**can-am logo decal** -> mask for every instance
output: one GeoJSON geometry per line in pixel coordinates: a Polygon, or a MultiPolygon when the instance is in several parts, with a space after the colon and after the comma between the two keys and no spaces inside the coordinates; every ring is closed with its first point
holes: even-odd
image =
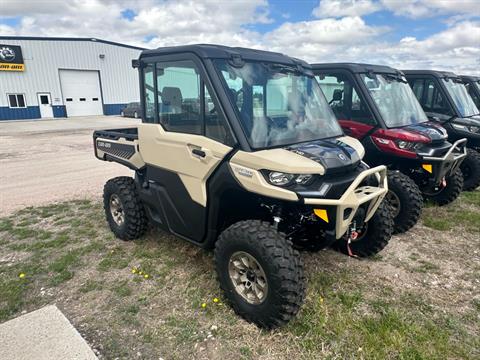
{"type": "Polygon", "coordinates": [[[0,71],[24,71],[25,69],[24,61],[21,47],[17,45],[0,44],[0,71]]]}
{"type": "Polygon", "coordinates": [[[347,157],[343,154],[338,154],[338,157],[343,161],[347,161],[347,157]]]}
{"type": "Polygon", "coordinates": [[[0,50],[0,59],[1,59],[6,62],[12,62],[15,58],[15,54],[14,50],[9,47],[2,47],[0,50]]]}
{"type": "Polygon", "coordinates": [[[253,178],[253,172],[249,170],[244,168],[236,167],[235,170],[239,175],[251,178],[252,176],[253,178]]]}

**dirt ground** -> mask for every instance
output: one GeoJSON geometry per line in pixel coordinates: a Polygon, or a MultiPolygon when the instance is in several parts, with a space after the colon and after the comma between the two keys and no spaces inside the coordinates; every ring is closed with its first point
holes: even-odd
{"type": "Polygon", "coordinates": [[[102,192],[104,182],[114,176],[131,174],[130,169],[115,163],[108,163],[97,160],[94,156],[92,142],[92,131],[98,129],[134,126],[139,120],[116,117],[85,117],[43,121],[0,122],[0,215],[4,215],[26,206],[47,204],[53,201],[61,201],[77,198],[93,198],[102,192]]]}

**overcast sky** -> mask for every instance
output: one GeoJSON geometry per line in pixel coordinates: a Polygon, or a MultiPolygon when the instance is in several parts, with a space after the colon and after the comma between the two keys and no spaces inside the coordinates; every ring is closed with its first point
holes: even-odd
{"type": "Polygon", "coordinates": [[[225,1],[203,0],[189,1],[175,0],[142,0],[138,1],[88,0],[49,1],[39,0],[0,0],[0,35],[64,36],[69,37],[93,37],[151,48],[163,46],[193,43],[215,43],[236,46],[252,47],[278,51],[314,62],[352,61],[385,64],[402,69],[413,68],[432,68],[468,74],[480,74],[480,0],[269,0],[233,0],[225,1]]]}

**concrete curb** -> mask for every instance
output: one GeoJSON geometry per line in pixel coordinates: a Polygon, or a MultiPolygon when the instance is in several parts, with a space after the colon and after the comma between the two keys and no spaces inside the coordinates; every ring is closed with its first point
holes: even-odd
{"type": "Polygon", "coordinates": [[[95,360],[97,357],[86,342],[68,320],[56,306],[50,305],[1,324],[0,325],[0,358],[3,360],[47,360],[58,359],[81,360],[95,360]]]}

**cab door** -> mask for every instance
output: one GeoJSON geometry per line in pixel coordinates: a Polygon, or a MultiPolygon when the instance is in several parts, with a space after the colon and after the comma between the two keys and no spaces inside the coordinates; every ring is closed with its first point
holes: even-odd
{"type": "Polygon", "coordinates": [[[206,182],[210,176],[232,149],[232,135],[219,106],[208,86],[205,73],[200,69],[202,64],[191,59],[152,62],[143,68],[144,115],[143,122],[139,127],[139,142],[140,152],[146,164],[146,178],[155,198],[150,210],[154,217],[172,232],[196,242],[201,242],[205,235],[208,199],[206,182]]]}

